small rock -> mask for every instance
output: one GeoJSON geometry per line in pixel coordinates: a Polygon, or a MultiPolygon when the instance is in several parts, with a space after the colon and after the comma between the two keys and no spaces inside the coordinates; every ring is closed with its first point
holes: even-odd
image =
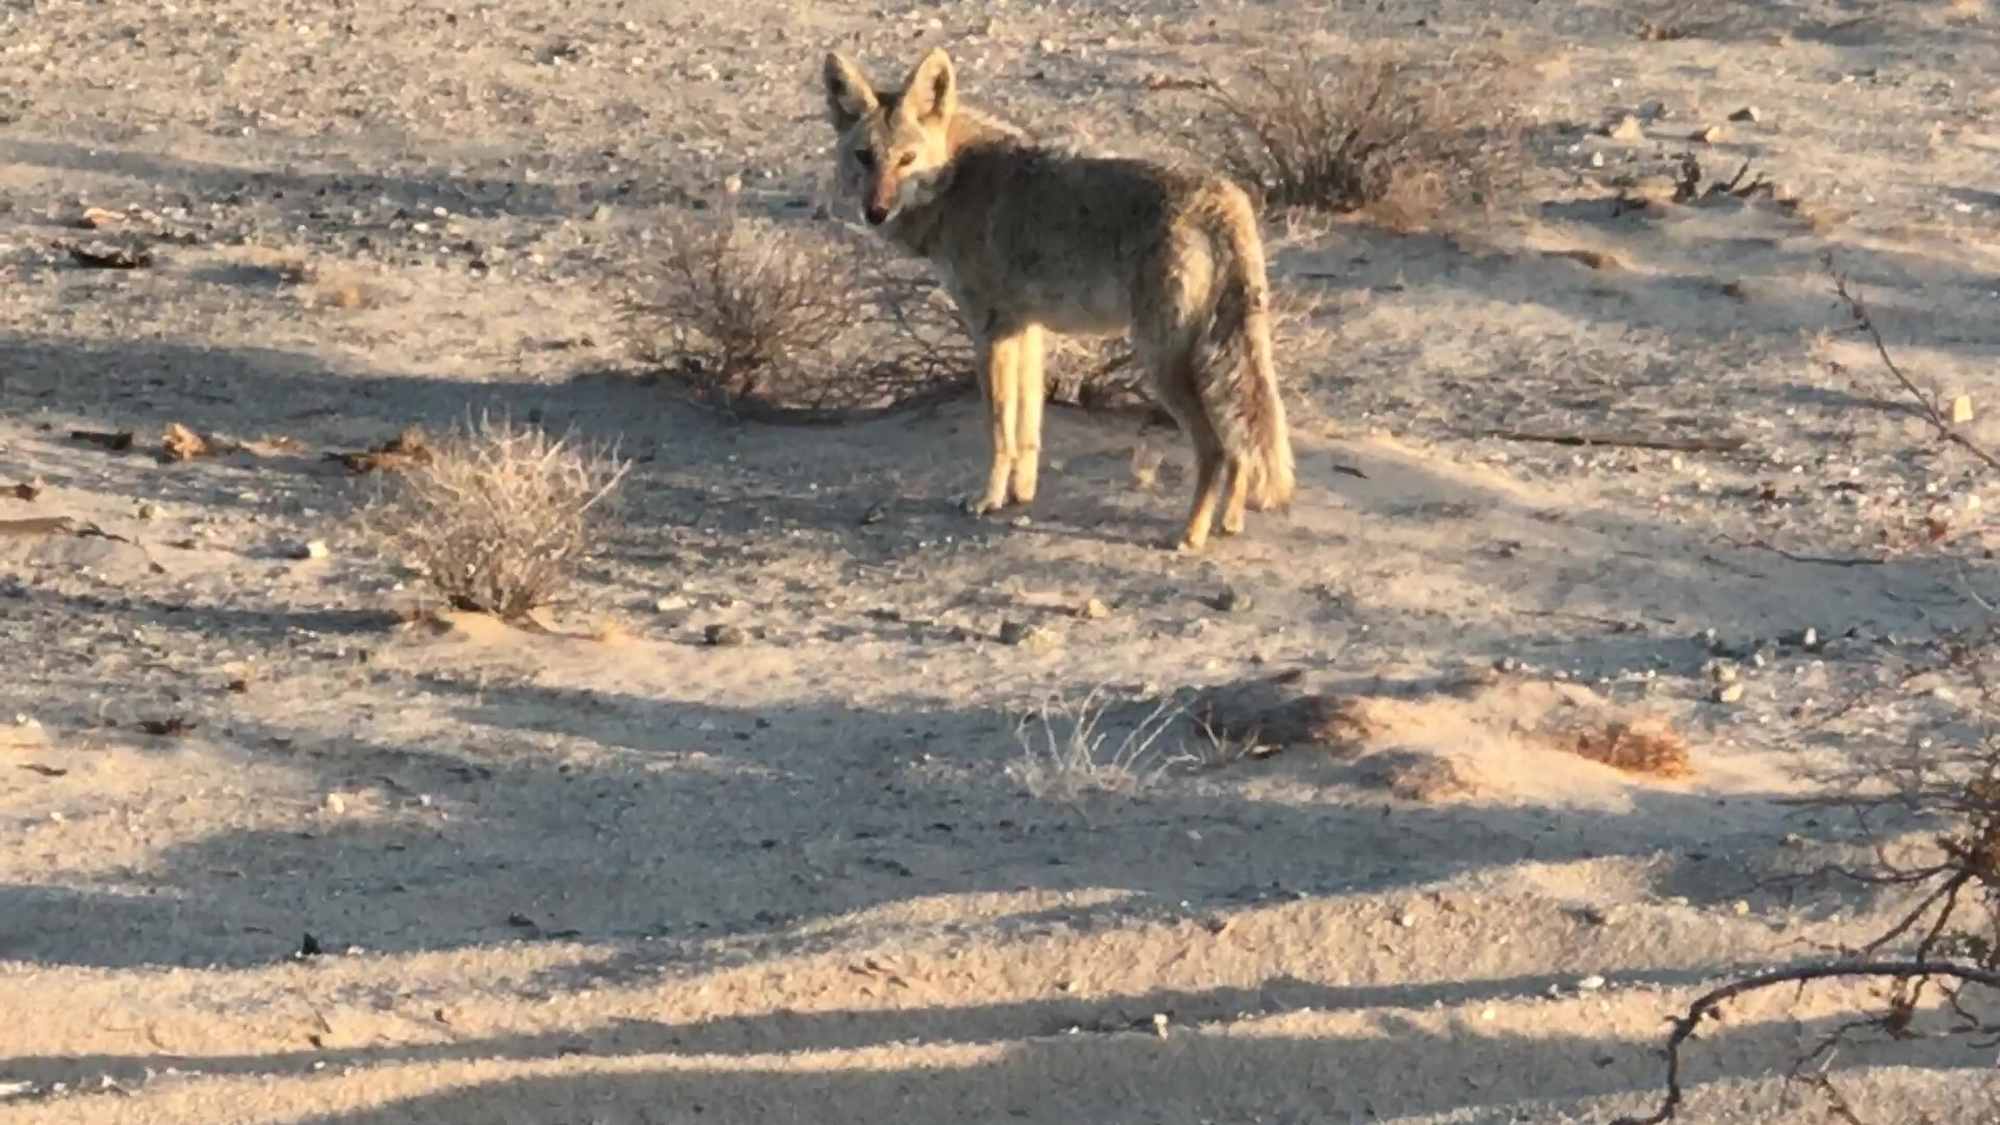
{"type": "Polygon", "coordinates": [[[1732,905],[1732,912],[1738,916],[1747,916],[1751,910],[1750,904],[1745,900],[1737,900],[1732,905]]]}
{"type": "Polygon", "coordinates": [[[1585,977],[1578,981],[1576,985],[1577,989],[1582,992],[1594,992],[1602,989],[1606,983],[1606,979],[1600,975],[1593,974],[1585,977]]]}
{"type": "Polygon", "coordinates": [[[1960,425],[1971,422],[1974,416],[1973,404],[1970,395],[1958,395],[1951,400],[1949,415],[1951,424],[1960,425]]]}
{"type": "Polygon", "coordinates": [[[874,504],[862,516],[859,521],[862,526],[872,525],[880,522],[887,516],[887,508],[881,504],[874,504]]]}
{"type": "Polygon", "coordinates": [[[1745,685],[1739,681],[1721,684],[1714,690],[1713,697],[1716,702],[1728,704],[1738,702],[1744,697],[1746,689],[1745,685]]]}
{"type": "Polygon", "coordinates": [[[592,209],[589,215],[590,222],[601,224],[607,222],[611,218],[612,210],[608,204],[598,203],[592,209]]]}
{"type": "Polygon", "coordinates": [[[151,520],[157,518],[160,512],[158,505],[152,502],[144,502],[139,505],[136,512],[137,518],[144,520],[151,520]]]}
{"type": "Polygon", "coordinates": [[[655,600],[654,607],[657,612],[672,612],[687,608],[689,604],[688,599],[679,595],[666,595],[655,600]]]}
{"type": "Polygon", "coordinates": [[[709,625],[704,630],[704,640],[708,645],[718,647],[742,646],[747,640],[746,632],[736,625],[718,623],[709,625]]]}
{"type": "Polygon", "coordinates": [[[1724,661],[1716,661],[1711,663],[1710,670],[1711,677],[1719,684],[1728,684],[1737,682],[1740,673],[1737,665],[1724,661]]]}
{"type": "Polygon", "coordinates": [[[1727,132],[1721,125],[1710,125],[1696,130],[1689,135],[1688,139],[1693,142],[1705,144],[1719,143],[1727,138],[1727,132]]]}
{"type": "Polygon", "coordinates": [[[1155,1013],[1151,1020],[1156,1035],[1162,1039],[1167,1038],[1168,1034],[1169,1017],[1163,1013],[1155,1013]]]}
{"type": "Polygon", "coordinates": [[[324,807],[326,812],[336,816],[344,814],[347,806],[344,797],[339,793],[328,793],[324,799],[324,807]]]}
{"type": "Polygon", "coordinates": [[[1415,915],[1411,912],[1405,911],[1396,918],[1396,925],[1405,929],[1414,927],[1416,923],[1415,915]]]}
{"type": "Polygon", "coordinates": [[[293,558],[304,560],[323,559],[328,557],[330,553],[328,545],[322,540],[311,540],[295,546],[291,553],[293,558]]]}
{"type": "Polygon", "coordinates": [[[1108,617],[1111,612],[1110,608],[1102,601],[1096,598],[1090,598],[1078,609],[1078,617],[1089,620],[1100,620],[1108,617]]]}
{"type": "Polygon", "coordinates": [[[32,480],[19,483],[12,487],[11,494],[17,499],[31,502],[37,499],[43,492],[46,486],[42,478],[38,476],[32,480]]]}
{"type": "Polygon", "coordinates": [[[1612,139],[1627,142],[1638,142],[1644,140],[1644,133],[1641,123],[1635,115],[1624,115],[1618,123],[1606,129],[1606,135],[1612,139]]]}
{"type": "Polygon", "coordinates": [[[1753,106],[1745,106],[1729,114],[1728,120],[1735,122],[1758,122],[1761,118],[1759,111],[1753,106]]]}

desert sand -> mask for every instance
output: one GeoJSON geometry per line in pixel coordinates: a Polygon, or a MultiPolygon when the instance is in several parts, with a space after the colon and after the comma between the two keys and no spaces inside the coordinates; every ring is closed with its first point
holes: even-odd
{"type": "MultiPolygon", "coordinates": [[[[1993,599],[1990,472],[1935,440],[1831,295],[1822,254],[1852,275],[1901,366],[1977,409],[1963,433],[2000,443],[2000,14],[1983,2],[1825,0],[1729,5],[1726,24],[1673,42],[1637,35],[1638,17],[1682,4],[777,2],[11,3],[0,6],[0,522],[0,567],[0,1122],[65,1122],[1601,1122],[1655,1103],[1666,1020],[1708,984],[1874,935],[1894,904],[1841,887],[1780,891],[1768,876],[1860,842],[1852,826],[1798,804],[1809,771],[1942,702],[1915,690],[1826,719],[1839,702],[1886,683],[1993,599]],[[1281,354],[1302,468],[1299,503],[1192,559],[1157,549],[1183,506],[1188,450],[1128,416],[1054,410],[1032,519],[972,521],[953,505],[984,469],[977,398],[830,428],[734,422],[634,372],[618,299],[643,284],[658,229],[737,176],[746,207],[813,224],[829,169],[817,65],[837,45],[891,78],[934,42],[955,52],[968,99],[1084,144],[1144,153],[1191,95],[1160,82],[1291,49],[1504,50],[1530,76],[1533,166],[1520,204],[1427,231],[1269,215],[1275,287],[1319,303],[1312,343],[1281,354]],[[616,441],[636,461],[595,553],[539,633],[456,613],[362,539],[351,516],[379,484],[322,458],[485,409],[616,441]],[[1069,793],[1023,784],[1021,730],[1046,702],[1195,692],[1300,670],[1365,713],[1348,741],[1218,761],[1184,719],[1137,769],[1069,793]],[[1613,716],[1667,723],[1689,747],[1684,777],[1624,772],[1565,751],[1560,731],[1613,716]],[[1723,180],[1747,159],[1791,198],[1620,208],[1690,151],[1723,180]],[[1723,452],[1562,446],[1493,437],[1494,430],[1742,439],[1723,452]],[[105,237],[147,248],[145,269],[83,269],[60,244],[105,237]],[[154,456],[174,422],[251,447],[177,464],[154,456]],[[74,429],[134,434],[127,451],[71,439],[74,429]],[[125,215],[103,232],[75,228],[90,207],[125,215]],[[1133,475],[1149,448],[1167,458],[1150,488],[1133,475]],[[740,626],[745,644],[704,645],[711,624],[740,626]]],[[[1862,982],[1745,999],[1689,1047],[1687,1121],[1819,1122],[1825,1104],[1782,1081],[1792,1059],[1879,994],[1862,982]]],[[[1866,1121],[2000,1122],[1993,1048],[1930,1038],[1844,1048],[1828,1071],[1866,1121]]]]}

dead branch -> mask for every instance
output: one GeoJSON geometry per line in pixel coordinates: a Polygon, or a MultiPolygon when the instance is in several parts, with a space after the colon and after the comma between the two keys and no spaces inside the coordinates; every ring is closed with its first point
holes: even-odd
{"type": "Polygon", "coordinates": [[[1490,430],[1474,435],[1516,442],[1554,444],[1569,446],[1600,446],[1640,448],[1681,452],[1731,452],[1741,449],[1748,441],[1740,437],[1708,438],[1676,438],[1627,433],[1578,433],[1504,430],[1490,430]]]}
{"type": "Polygon", "coordinates": [[[1929,961],[1878,961],[1805,966],[1746,977],[1712,990],[1696,999],[1681,1016],[1674,1017],[1674,1028],[1666,1044],[1667,1066],[1666,1093],[1657,1111],[1646,1117],[1619,1117],[1611,1125],[1660,1125],[1675,1118],[1683,1101],[1680,1048],[1697,1031],[1700,1021],[1728,1001],[1744,994],[1780,985],[1838,978],[1871,977],[1904,981],[1943,978],[2000,990],[2000,972],[1929,961]]]}
{"type": "Polygon", "coordinates": [[[1832,252],[1828,251],[1822,257],[1822,263],[1833,283],[1835,294],[1845,305],[1856,330],[1866,333],[1886,368],[1918,407],[1923,418],[1943,440],[1959,446],[1990,468],[2000,469],[2000,460],[1957,430],[1939,404],[1935,395],[1922,389],[1895,363],[1863,300],[1850,289],[1847,275],[1836,269],[1832,252]]]}
{"type": "Polygon", "coordinates": [[[1790,561],[1807,564],[1852,567],[1883,565],[1889,561],[1886,557],[1874,556],[1832,556],[1801,554],[1781,548],[1762,539],[1743,541],[1726,535],[1719,537],[1720,541],[1739,548],[1745,547],[1766,550],[1790,561]]]}

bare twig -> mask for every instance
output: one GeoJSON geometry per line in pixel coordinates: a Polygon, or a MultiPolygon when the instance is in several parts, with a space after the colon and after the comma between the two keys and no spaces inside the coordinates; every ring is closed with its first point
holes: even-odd
{"type": "Polygon", "coordinates": [[[1796,553],[1776,546],[1763,539],[1743,541],[1726,535],[1718,537],[1721,541],[1735,547],[1745,547],[1766,550],[1790,561],[1808,564],[1851,567],[1882,565],[1889,561],[1886,557],[1874,556],[1827,556],[1796,553]]]}
{"type": "Polygon", "coordinates": [[[1513,442],[1554,444],[1569,446],[1607,446],[1689,452],[1731,452],[1741,449],[1748,441],[1741,437],[1703,438],[1675,438],[1626,433],[1579,433],[1501,430],[1490,430],[1478,435],[1513,442]]]}
{"type": "Polygon", "coordinates": [[[1923,389],[1894,361],[1862,298],[1851,290],[1847,275],[1836,270],[1832,253],[1828,251],[1822,257],[1823,266],[1833,282],[1835,294],[1845,305],[1855,328],[1869,337],[1885,367],[1919,408],[1921,416],[1936,432],[1940,439],[1957,445],[1990,468],[2000,469],[2000,459],[1969,439],[1953,425],[1934,394],[1923,389]]]}
{"type": "Polygon", "coordinates": [[[1870,977],[1909,980],[1943,978],[2000,990],[2000,971],[1996,971],[1928,961],[1870,961],[1796,967],[1743,978],[1705,993],[1691,1004],[1683,1015],[1674,1018],[1674,1028],[1666,1045],[1667,1064],[1666,1093],[1658,1109],[1648,1117],[1620,1117],[1611,1125],[1660,1125],[1675,1118],[1683,1101],[1680,1048],[1697,1031],[1700,1021],[1728,1001],[1744,994],[1780,985],[1838,978],[1870,977]]]}

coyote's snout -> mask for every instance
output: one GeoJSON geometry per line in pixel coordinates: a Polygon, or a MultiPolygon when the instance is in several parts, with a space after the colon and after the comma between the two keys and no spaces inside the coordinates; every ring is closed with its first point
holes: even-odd
{"type": "Polygon", "coordinates": [[[1084,334],[1130,333],[1136,354],[1150,372],[1157,396],[1195,443],[1198,467],[1194,502],[1177,546],[1201,548],[1219,509],[1222,534],[1241,531],[1246,507],[1283,507],[1294,491],[1294,465],[1271,353],[1265,261],[1251,204],[1242,191],[1224,179],[1136,160],[1088,157],[1038,146],[1016,131],[960,106],[954,69],[945,51],[935,48],[914,68],[901,90],[878,90],[846,57],[830,53],[823,67],[828,114],[837,133],[839,189],[886,238],[936,264],[976,342],[991,427],[992,463],[983,494],[967,503],[975,515],[1034,499],[1044,393],[1043,331],[1084,334]]]}

